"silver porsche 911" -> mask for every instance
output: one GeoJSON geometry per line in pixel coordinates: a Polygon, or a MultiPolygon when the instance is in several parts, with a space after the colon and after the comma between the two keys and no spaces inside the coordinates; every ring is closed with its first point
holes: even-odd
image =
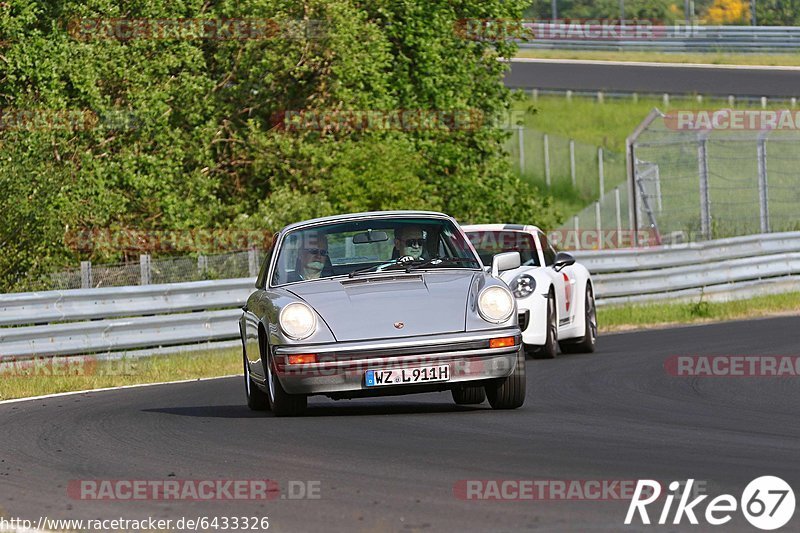
{"type": "Polygon", "coordinates": [[[244,357],[244,375],[248,406],[255,410],[272,410],[277,417],[303,413],[309,395],[324,395],[335,399],[451,390],[457,404],[480,404],[487,398],[495,409],[513,409],[522,405],[525,398],[525,365],[514,297],[498,274],[521,266],[518,251],[496,255],[490,272],[486,272],[468,239],[453,218],[440,213],[400,211],[363,213],[328,217],[292,224],[277,233],[239,323],[244,357]]]}

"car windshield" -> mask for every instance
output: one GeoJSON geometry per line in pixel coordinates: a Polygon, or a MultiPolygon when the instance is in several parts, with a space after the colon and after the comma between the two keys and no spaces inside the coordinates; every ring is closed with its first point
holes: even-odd
{"type": "Polygon", "coordinates": [[[498,253],[515,251],[519,252],[522,265],[527,266],[540,266],[536,245],[533,235],[525,232],[510,230],[501,230],[497,231],[468,231],[467,236],[479,255],[483,264],[491,267],[493,256],[498,253]]]}
{"type": "Polygon", "coordinates": [[[288,283],[344,275],[414,267],[418,266],[424,269],[464,268],[479,269],[480,265],[462,234],[451,221],[444,219],[400,217],[388,218],[366,219],[320,225],[294,230],[287,234],[281,242],[272,276],[271,286],[276,286],[288,283]]]}

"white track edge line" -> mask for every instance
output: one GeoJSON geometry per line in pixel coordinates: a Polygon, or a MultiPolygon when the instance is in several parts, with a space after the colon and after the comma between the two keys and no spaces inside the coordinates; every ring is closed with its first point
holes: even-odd
{"type": "Polygon", "coordinates": [[[71,391],[31,397],[19,398],[4,400],[0,400],[0,405],[30,401],[41,400],[81,394],[137,388],[164,385],[188,383],[207,381],[242,376],[239,374],[221,376],[201,378],[197,378],[182,380],[162,382],[136,384],[113,387],[109,387],[76,391],[71,391]]]}

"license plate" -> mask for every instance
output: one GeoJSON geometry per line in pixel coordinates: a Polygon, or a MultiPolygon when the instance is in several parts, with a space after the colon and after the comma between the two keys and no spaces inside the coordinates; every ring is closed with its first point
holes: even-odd
{"type": "Polygon", "coordinates": [[[368,387],[422,383],[449,381],[450,377],[450,366],[446,364],[419,367],[371,370],[366,370],[366,384],[368,387]]]}

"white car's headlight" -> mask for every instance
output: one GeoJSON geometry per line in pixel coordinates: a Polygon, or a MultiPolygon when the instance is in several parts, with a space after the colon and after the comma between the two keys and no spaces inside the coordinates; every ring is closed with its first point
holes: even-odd
{"type": "Polygon", "coordinates": [[[485,321],[496,323],[501,323],[509,319],[512,315],[514,311],[514,299],[511,293],[506,289],[499,286],[495,285],[486,288],[478,295],[478,309],[481,316],[485,321]]]}
{"type": "Polygon", "coordinates": [[[287,336],[295,340],[301,340],[310,336],[316,329],[317,323],[315,314],[308,305],[298,302],[293,302],[284,307],[281,311],[279,317],[279,323],[282,330],[287,336]]]}
{"type": "Polygon", "coordinates": [[[527,274],[522,274],[513,280],[510,287],[514,296],[518,298],[525,298],[534,292],[536,285],[535,279],[531,276],[527,274]]]}

